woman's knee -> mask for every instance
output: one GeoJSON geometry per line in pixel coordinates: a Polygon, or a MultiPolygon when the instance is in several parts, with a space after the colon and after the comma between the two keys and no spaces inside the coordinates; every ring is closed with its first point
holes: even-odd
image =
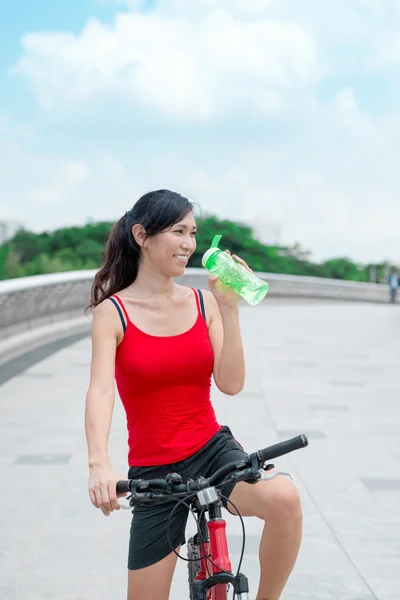
{"type": "Polygon", "coordinates": [[[283,479],[275,480],[276,484],[273,490],[271,489],[265,499],[263,507],[263,517],[265,521],[272,520],[290,524],[299,524],[302,520],[302,512],[300,496],[296,487],[290,480],[283,479]]]}

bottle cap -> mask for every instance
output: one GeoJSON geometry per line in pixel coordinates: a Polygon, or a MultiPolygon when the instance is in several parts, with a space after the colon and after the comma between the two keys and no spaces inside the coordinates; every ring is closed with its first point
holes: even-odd
{"type": "Polygon", "coordinates": [[[204,254],[202,258],[202,266],[207,269],[207,266],[208,262],[213,255],[222,251],[218,248],[218,244],[222,236],[223,235],[215,235],[212,242],[211,246],[204,254]]]}

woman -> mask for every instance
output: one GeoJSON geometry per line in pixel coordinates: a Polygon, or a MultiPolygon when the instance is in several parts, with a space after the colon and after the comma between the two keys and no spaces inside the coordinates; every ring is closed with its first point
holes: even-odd
{"type": "MultiPolygon", "coordinates": [[[[172,471],[179,472],[184,479],[210,475],[227,462],[241,458],[244,452],[227,427],[221,427],[217,421],[210,399],[211,375],[220,391],[228,395],[237,395],[244,386],[245,369],[239,321],[238,295],[212,277],[208,281],[210,291],[195,290],[174,282],[174,278],[183,275],[186,265],[196,246],[196,225],[191,202],[178,194],[164,189],[145,194],[114,226],[107,242],[104,265],[94,279],[91,304],[94,308],[91,375],[86,406],[86,430],[88,445],[90,477],[89,491],[92,504],[107,516],[119,507],[116,494],[116,481],[125,478],[111,468],[107,447],[114,403],[114,377],[127,415],[129,478],[160,478],[172,471]]],[[[302,520],[299,498],[295,486],[284,477],[251,485],[242,482],[223,490],[243,516],[257,516],[266,523],[260,546],[261,577],[257,599],[278,600],[294,565],[300,545],[302,520]]],[[[128,600],[167,600],[177,558],[168,544],[164,528],[173,505],[168,504],[138,507],[133,511],[128,560],[128,600]]],[[[172,538],[177,551],[185,540],[187,509],[182,505],[172,524],[172,538]]],[[[247,266],[239,257],[233,257],[239,262],[247,266]]]]}

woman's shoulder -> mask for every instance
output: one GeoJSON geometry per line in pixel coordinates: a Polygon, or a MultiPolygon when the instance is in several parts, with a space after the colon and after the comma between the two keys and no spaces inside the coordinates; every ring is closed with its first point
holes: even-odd
{"type": "Polygon", "coordinates": [[[210,290],[198,287],[200,288],[193,288],[200,292],[203,299],[205,310],[206,316],[212,318],[213,314],[214,316],[215,311],[219,312],[216,300],[214,296],[210,290]]]}
{"type": "Polygon", "coordinates": [[[112,297],[107,297],[98,304],[93,308],[93,313],[99,315],[109,314],[113,309],[113,304],[111,300],[112,297]]]}
{"type": "Polygon", "coordinates": [[[124,328],[122,320],[116,307],[110,299],[112,297],[108,297],[98,304],[93,311],[92,336],[93,340],[100,344],[106,339],[115,339],[118,345],[122,341],[124,333],[124,328]]]}
{"type": "Polygon", "coordinates": [[[212,293],[209,289],[198,287],[200,288],[194,288],[201,292],[202,295],[206,301],[211,302],[215,301],[215,299],[212,293]]]}
{"type": "Polygon", "coordinates": [[[93,308],[93,321],[105,326],[109,325],[114,329],[118,322],[119,318],[113,302],[111,301],[111,297],[108,297],[101,302],[93,308]]]}

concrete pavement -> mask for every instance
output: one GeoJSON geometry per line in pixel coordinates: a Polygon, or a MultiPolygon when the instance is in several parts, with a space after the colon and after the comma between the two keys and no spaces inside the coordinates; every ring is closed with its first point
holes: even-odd
{"type": "MultiPolygon", "coordinates": [[[[270,300],[257,307],[242,306],[242,327],[246,351],[247,379],[245,390],[237,397],[225,397],[213,388],[213,398],[220,421],[228,425],[249,452],[304,431],[309,437],[309,447],[274,463],[294,473],[304,508],[304,537],[300,556],[285,592],[285,600],[398,600],[400,596],[400,379],[400,310],[398,306],[324,301],[270,300]]],[[[89,337],[60,350],[20,372],[0,387],[0,600],[117,600],[126,598],[126,557],[131,512],[122,510],[106,518],[91,506],[87,493],[86,445],[83,426],[85,395],[89,377],[90,344],[89,337]]],[[[124,415],[117,399],[109,448],[115,469],[126,472],[126,435],[124,415]]],[[[261,523],[246,518],[247,551],[242,569],[250,578],[251,598],[255,598],[258,572],[257,549],[261,523]]],[[[179,562],[170,597],[175,600],[188,599],[186,564],[179,562]]],[[[237,518],[227,516],[233,564],[237,564],[241,540],[241,527],[237,518]]],[[[192,522],[188,524],[188,536],[195,530],[192,522]]]]}

